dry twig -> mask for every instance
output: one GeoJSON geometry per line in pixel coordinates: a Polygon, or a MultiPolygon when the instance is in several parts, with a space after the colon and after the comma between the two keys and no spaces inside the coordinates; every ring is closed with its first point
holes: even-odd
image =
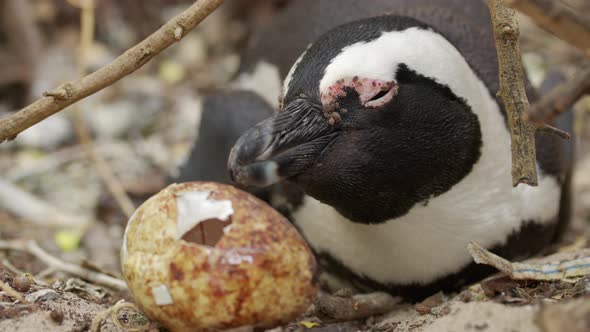
{"type": "MultiPolygon", "coordinates": [[[[81,159],[86,157],[86,151],[82,145],[74,145],[72,146],[64,147],[36,159],[34,163],[28,163],[8,170],[3,176],[8,180],[12,182],[16,182],[27,178],[51,172],[64,165],[81,159]]],[[[105,155],[109,157],[116,156],[123,143],[111,141],[95,142],[94,149],[101,155],[105,155]]]]}
{"type": "Polygon", "coordinates": [[[45,93],[46,97],[40,99],[14,114],[0,121],[0,142],[13,139],[24,130],[80,100],[103,89],[138,69],[163,50],[175,43],[224,2],[222,0],[199,0],[179,15],[170,20],[157,31],[101,69],[76,81],[66,83],[53,90],[45,93]]]}
{"type": "Polygon", "coordinates": [[[81,228],[91,224],[93,220],[68,214],[49,204],[29,193],[21,189],[17,186],[0,178],[0,207],[13,214],[27,220],[37,224],[73,227],[81,228]]]}
{"type": "MultiPolygon", "coordinates": [[[[91,159],[96,170],[105,183],[107,188],[117,203],[120,208],[129,219],[136,208],[135,207],[122,185],[107,162],[96,151],[89,129],[84,120],[78,103],[75,107],[75,127],[79,139],[85,149],[88,156],[91,159]]],[[[78,69],[80,76],[86,75],[87,67],[87,55],[94,40],[95,10],[95,0],[85,0],[78,4],[81,9],[81,30],[80,51],[78,63],[78,69]]]]}
{"type": "Polygon", "coordinates": [[[28,302],[23,296],[9,285],[6,283],[0,280],[0,290],[4,291],[7,295],[17,300],[22,303],[27,304],[28,302]]]}
{"type": "Polygon", "coordinates": [[[525,90],[523,70],[519,42],[519,30],[514,11],[506,6],[503,0],[488,0],[488,5],[491,15],[495,38],[499,64],[499,74],[500,88],[497,94],[503,99],[507,114],[511,135],[512,161],[512,172],[513,186],[523,183],[533,186],[538,185],[536,165],[535,135],[538,129],[567,138],[568,134],[563,132],[556,128],[544,125],[538,127],[525,120],[522,116],[529,110],[529,103],[525,90]]]}
{"type": "Polygon", "coordinates": [[[320,296],[315,302],[315,314],[324,320],[333,321],[349,321],[361,319],[376,315],[383,314],[389,312],[399,303],[399,299],[392,296],[386,293],[376,292],[377,293],[360,294],[349,297],[345,297],[329,295],[320,296]]]}
{"type": "Polygon", "coordinates": [[[570,255],[566,258],[564,254],[552,255],[551,260],[546,257],[538,261],[511,262],[499,256],[494,254],[475,243],[470,242],[467,247],[476,264],[484,264],[492,266],[504,273],[514,280],[561,280],[584,277],[590,273],[590,250],[583,250],[577,251],[570,255]]]}
{"type": "Polygon", "coordinates": [[[106,286],[118,290],[126,290],[127,288],[126,284],[123,280],[101,273],[83,268],[81,266],[63,261],[51,255],[44,250],[33,240],[23,241],[8,241],[0,240],[0,250],[12,250],[28,252],[50,267],[58,271],[62,271],[81,278],[92,282],[96,284],[106,286]]]}
{"type": "Polygon", "coordinates": [[[590,94],[590,65],[580,71],[571,79],[553,89],[536,103],[532,105],[528,113],[526,114],[529,120],[538,123],[543,123],[548,122],[561,113],[566,111],[579,99],[585,94],[590,94]]]}
{"type": "Polygon", "coordinates": [[[574,46],[579,48],[590,56],[590,17],[585,16],[575,11],[562,2],[554,0],[507,0],[508,5],[522,12],[531,18],[541,27],[574,46]]]}

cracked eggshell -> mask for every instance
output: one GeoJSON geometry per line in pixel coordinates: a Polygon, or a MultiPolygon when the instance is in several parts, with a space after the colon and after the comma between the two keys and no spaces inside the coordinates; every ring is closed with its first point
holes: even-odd
{"type": "Polygon", "coordinates": [[[316,262],[309,248],[294,227],[281,215],[265,203],[251,195],[228,185],[203,182],[172,184],[140,206],[129,221],[125,234],[121,257],[124,276],[136,302],[148,315],[174,331],[210,331],[244,326],[271,327],[289,322],[305,311],[317,294],[316,262]]]}

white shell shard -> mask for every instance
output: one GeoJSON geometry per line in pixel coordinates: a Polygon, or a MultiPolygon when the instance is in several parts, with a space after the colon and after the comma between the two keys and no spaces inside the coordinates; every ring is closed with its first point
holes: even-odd
{"type": "Polygon", "coordinates": [[[155,303],[160,306],[164,305],[168,305],[173,303],[173,301],[168,289],[165,285],[157,285],[159,286],[152,287],[152,292],[154,299],[155,303]]]}
{"type": "Polygon", "coordinates": [[[254,261],[254,257],[251,255],[245,254],[239,253],[241,252],[231,250],[231,251],[227,252],[227,253],[224,260],[225,262],[231,265],[238,265],[244,262],[250,263],[251,265],[254,261]]]}
{"type": "Polygon", "coordinates": [[[180,193],[176,195],[177,214],[177,239],[180,239],[188,232],[201,222],[210,219],[217,219],[227,221],[234,211],[230,200],[214,200],[208,198],[210,191],[193,191],[180,193]]]}

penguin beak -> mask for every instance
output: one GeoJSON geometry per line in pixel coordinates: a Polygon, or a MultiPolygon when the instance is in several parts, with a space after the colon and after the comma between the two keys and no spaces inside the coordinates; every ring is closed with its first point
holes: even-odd
{"type": "Polygon", "coordinates": [[[319,107],[313,105],[305,99],[297,99],[286,106],[283,110],[272,117],[256,125],[241,136],[231,150],[228,162],[230,176],[234,182],[246,186],[267,186],[302,173],[314,165],[324,150],[337,135],[336,127],[329,124],[319,107]]]}

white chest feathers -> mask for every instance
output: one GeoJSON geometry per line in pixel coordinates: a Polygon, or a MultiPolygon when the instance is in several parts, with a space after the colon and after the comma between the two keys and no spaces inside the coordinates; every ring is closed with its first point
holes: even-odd
{"type": "Polygon", "coordinates": [[[327,253],[342,263],[353,272],[383,283],[403,284],[415,282],[426,284],[450,273],[457,272],[471,261],[466,248],[468,243],[472,241],[487,247],[505,243],[509,235],[520,228],[523,222],[533,220],[540,223],[552,222],[557,214],[560,192],[558,185],[552,178],[543,177],[538,188],[520,186],[515,189],[501,190],[501,184],[511,187],[510,179],[497,185],[491,185],[499,182],[468,179],[454,187],[451,191],[430,200],[426,206],[416,205],[406,216],[377,225],[369,225],[354,223],[341,216],[336,210],[308,196],[304,199],[304,204],[294,215],[295,222],[312,247],[319,253],[327,253]],[[483,186],[468,188],[478,182],[483,186]]]}
{"type": "Polygon", "coordinates": [[[511,233],[517,231],[525,221],[534,221],[540,224],[554,221],[559,209],[560,187],[555,179],[540,173],[539,187],[532,187],[523,185],[513,188],[511,184],[510,138],[497,105],[482,82],[473,72],[459,52],[441,36],[431,31],[412,28],[404,31],[383,33],[378,39],[347,46],[329,65],[320,84],[320,91],[341,78],[356,75],[388,80],[394,79],[391,69],[403,62],[410,68],[447,86],[457,95],[465,99],[479,119],[482,132],[481,157],[467,176],[445,193],[429,200],[428,205],[416,204],[405,216],[376,225],[357,224],[346,219],[331,207],[308,196],[294,215],[295,222],[305,237],[316,251],[329,254],[354,272],[380,282],[401,284],[414,282],[427,283],[453,272],[457,272],[471,261],[465,246],[472,240],[486,247],[503,244],[511,233]]]}

